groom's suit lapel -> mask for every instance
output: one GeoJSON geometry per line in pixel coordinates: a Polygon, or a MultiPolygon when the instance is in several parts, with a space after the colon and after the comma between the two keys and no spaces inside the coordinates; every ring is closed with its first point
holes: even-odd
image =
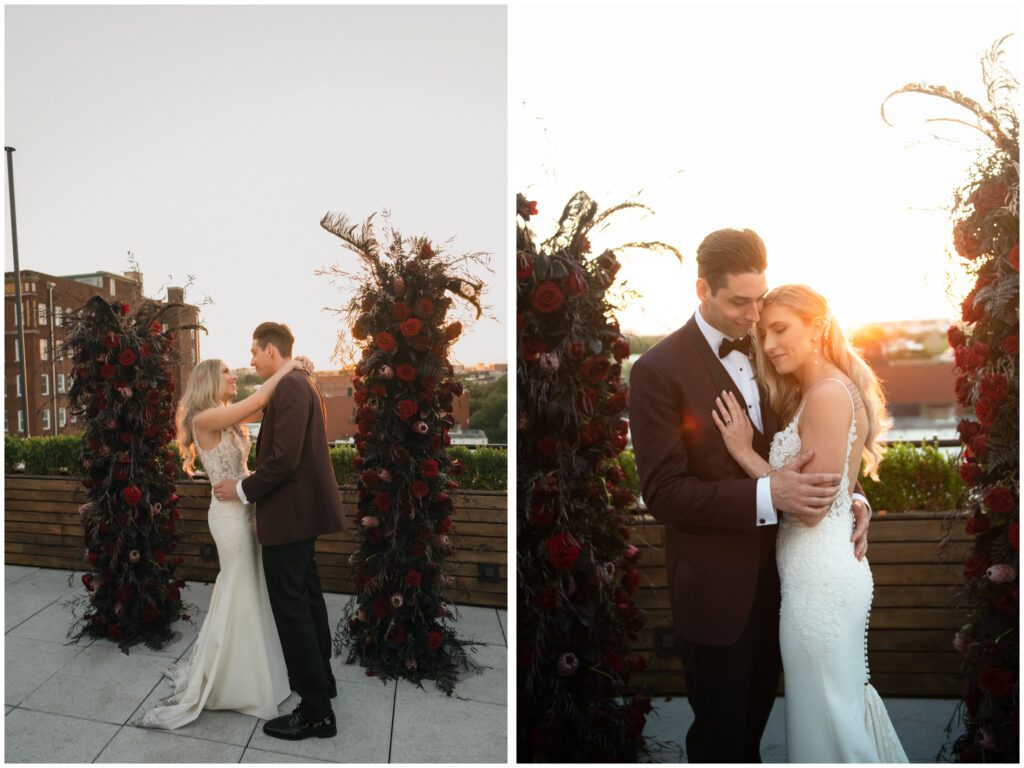
{"type": "MultiPolygon", "coordinates": [[[[704,336],[696,322],[695,318],[691,318],[686,327],[688,330],[691,342],[697,350],[715,385],[717,394],[725,390],[733,393],[745,411],[748,405],[732,378],[704,336]]],[[[755,425],[754,430],[758,432],[755,425]]]]}

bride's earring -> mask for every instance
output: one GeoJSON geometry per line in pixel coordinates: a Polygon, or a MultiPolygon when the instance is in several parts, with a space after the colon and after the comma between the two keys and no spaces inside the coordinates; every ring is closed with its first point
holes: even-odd
{"type": "Polygon", "coordinates": [[[816,337],[812,339],[813,345],[814,343],[813,350],[813,365],[817,366],[819,363],[819,356],[817,344],[818,339],[816,337]]]}

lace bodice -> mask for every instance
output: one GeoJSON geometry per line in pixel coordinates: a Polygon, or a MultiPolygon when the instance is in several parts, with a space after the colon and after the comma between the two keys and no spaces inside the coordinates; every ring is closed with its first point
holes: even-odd
{"type": "MultiPolygon", "coordinates": [[[[848,434],[844,468],[840,482],[840,491],[828,514],[828,517],[841,517],[852,516],[852,500],[850,494],[849,472],[852,447],[857,440],[856,421],[856,412],[860,393],[851,392],[841,380],[834,378],[827,378],[813,385],[811,389],[828,381],[834,381],[840,383],[850,396],[854,407],[848,434]]],[[[793,418],[787,426],[775,435],[770,446],[769,463],[773,469],[778,469],[792,461],[800,454],[802,447],[799,431],[799,420],[806,405],[807,396],[806,393],[793,418]]]]}
{"type": "Polygon", "coordinates": [[[240,478],[248,475],[247,462],[251,444],[249,437],[237,428],[221,430],[221,439],[217,446],[210,450],[204,450],[196,443],[203,466],[212,485],[226,478],[240,478]]]}

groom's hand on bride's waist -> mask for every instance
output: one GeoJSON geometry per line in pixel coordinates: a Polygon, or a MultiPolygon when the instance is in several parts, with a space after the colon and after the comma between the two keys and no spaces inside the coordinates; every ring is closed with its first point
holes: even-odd
{"type": "Polygon", "coordinates": [[[220,481],[213,486],[213,493],[216,498],[221,501],[231,501],[239,499],[237,492],[237,480],[228,478],[220,481]]]}
{"type": "Polygon", "coordinates": [[[837,473],[801,473],[801,469],[811,461],[814,454],[813,450],[808,450],[786,465],[770,474],[770,486],[772,502],[775,508],[787,513],[803,517],[817,518],[827,513],[838,494],[841,475],[837,473]]]}

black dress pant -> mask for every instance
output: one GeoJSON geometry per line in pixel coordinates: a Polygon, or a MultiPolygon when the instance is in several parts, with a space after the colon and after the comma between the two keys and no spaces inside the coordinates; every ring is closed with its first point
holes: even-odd
{"type": "Polygon", "coordinates": [[[754,603],[746,626],[736,645],[721,647],[694,644],[681,639],[687,696],[696,717],[686,736],[687,760],[692,763],[760,763],[760,741],[775,699],[781,672],[781,661],[778,636],[779,624],[780,589],[776,567],[773,559],[761,567],[754,603]]]}
{"type": "Polygon", "coordinates": [[[323,593],[314,557],[315,539],[283,545],[262,547],[263,562],[269,597],[293,690],[300,694],[302,711],[311,719],[321,719],[331,713],[328,691],[328,679],[330,672],[331,635],[323,593]]]}

